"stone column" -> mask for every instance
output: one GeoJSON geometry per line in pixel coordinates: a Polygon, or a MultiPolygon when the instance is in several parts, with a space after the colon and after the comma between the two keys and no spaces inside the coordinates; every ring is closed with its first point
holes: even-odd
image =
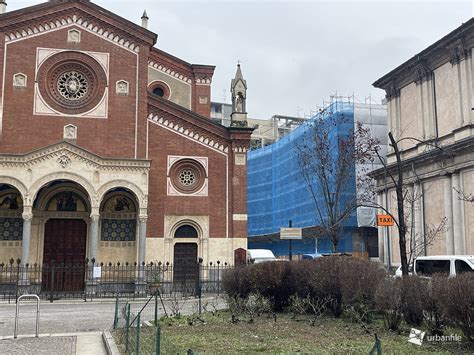
{"type": "MultiPolygon", "coordinates": [[[[454,252],[456,255],[460,255],[464,254],[464,245],[462,232],[463,230],[463,220],[462,215],[463,211],[461,201],[458,196],[457,193],[453,193],[452,196],[453,225],[454,243],[454,252]]],[[[460,191],[460,176],[459,172],[452,173],[452,189],[456,191],[460,191]]]]}
{"type": "Polygon", "coordinates": [[[143,262],[145,262],[146,245],[146,241],[147,221],[148,217],[145,215],[143,215],[139,217],[139,241],[138,262],[141,266],[143,262]]]}
{"type": "Polygon", "coordinates": [[[422,191],[421,182],[415,182],[413,187],[414,209],[413,213],[414,213],[415,240],[413,245],[415,246],[415,253],[422,255],[426,255],[426,248],[423,237],[424,233],[423,208],[424,199],[422,191]]]}
{"type": "Polygon", "coordinates": [[[99,209],[97,208],[93,208],[90,217],[91,218],[90,223],[91,223],[90,228],[90,235],[89,254],[89,258],[90,260],[94,259],[97,260],[97,252],[99,236],[99,222],[100,218],[99,209]]]}
{"type": "Polygon", "coordinates": [[[32,211],[32,206],[24,206],[22,216],[23,220],[22,241],[22,251],[21,264],[24,266],[29,263],[30,242],[31,238],[31,224],[33,216],[32,211]]]}
{"type": "Polygon", "coordinates": [[[445,215],[447,219],[446,232],[445,239],[446,237],[446,254],[450,255],[454,254],[454,249],[453,216],[453,202],[452,183],[452,179],[450,173],[444,180],[444,205],[445,215]]]}

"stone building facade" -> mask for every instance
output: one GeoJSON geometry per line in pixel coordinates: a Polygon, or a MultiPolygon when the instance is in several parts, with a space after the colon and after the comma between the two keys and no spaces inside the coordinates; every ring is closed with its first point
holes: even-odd
{"type": "MultiPolygon", "coordinates": [[[[388,103],[389,130],[399,142],[407,194],[413,197],[406,207],[409,235],[407,247],[420,245],[419,255],[457,254],[474,254],[474,204],[463,197],[474,193],[474,63],[472,55],[474,43],[474,19],[470,20],[376,81],[373,85],[386,91],[388,103]],[[425,242],[436,227],[441,227],[432,242],[425,242]]],[[[381,260],[387,264],[400,264],[397,227],[379,228],[379,247],[381,260]]],[[[396,195],[390,177],[380,169],[377,174],[379,204],[396,214],[396,195]]],[[[387,160],[391,174],[396,174],[394,151],[389,149],[387,160]]]]}
{"type": "Polygon", "coordinates": [[[227,127],[213,123],[209,117],[213,66],[190,64],[155,47],[157,35],[146,29],[146,14],[140,27],[86,0],[55,0],[0,15],[0,86],[0,264],[19,257],[22,264],[39,264],[52,262],[82,262],[87,258],[102,262],[166,262],[195,261],[201,257],[205,263],[215,261],[233,263],[235,250],[247,246],[246,197],[246,155],[252,131],[243,124],[227,127]]]}

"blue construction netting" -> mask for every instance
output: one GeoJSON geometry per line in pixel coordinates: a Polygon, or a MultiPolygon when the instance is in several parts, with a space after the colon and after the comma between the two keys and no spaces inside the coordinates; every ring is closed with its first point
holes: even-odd
{"type": "MultiPolygon", "coordinates": [[[[333,119],[340,123],[330,136],[330,140],[335,148],[332,158],[337,160],[337,137],[348,133],[354,126],[354,106],[352,102],[334,102],[323,111],[300,126],[288,135],[273,144],[260,149],[249,152],[247,159],[247,201],[249,246],[259,241],[259,236],[267,236],[274,233],[278,233],[281,227],[286,227],[291,219],[293,227],[314,227],[320,224],[317,215],[314,200],[300,170],[297,158],[296,144],[304,140],[309,141],[307,137],[311,134],[314,120],[320,119],[322,114],[324,119],[333,119]]],[[[357,227],[357,220],[355,212],[344,223],[344,237],[340,240],[339,250],[348,251],[352,250],[350,235],[351,226],[357,227]]],[[[353,182],[345,193],[343,199],[355,196],[355,177],[353,182]]],[[[326,242],[322,240],[319,247],[323,246],[326,250],[326,242]]],[[[314,249],[314,244],[308,248],[314,249]]],[[[307,249],[303,244],[301,249],[307,249]]],[[[329,243],[327,248],[331,249],[329,243]]]]}

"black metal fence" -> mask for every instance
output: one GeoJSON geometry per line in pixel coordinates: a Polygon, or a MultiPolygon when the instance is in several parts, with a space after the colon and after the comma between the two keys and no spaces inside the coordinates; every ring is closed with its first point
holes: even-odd
{"type": "Polygon", "coordinates": [[[27,293],[37,294],[41,297],[52,301],[64,298],[82,298],[86,300],[105,297],[144,297],[154,293],[158,288],[163,296],[179,294],[181,296],[197,296],[202,293],[211,294],[221,294],[222,275],[233,266],[219,262],[206,264],[198,263],[153,263],[140,265],[136,263],[131,264],[127,263],[97,263],[87,262],[76,264],[53,263],[45,265],[30,265],[22,266],[20,260],[11,260],[6,264],[0,262],[0,299],[15,300],[19,295],[27,293]]]}

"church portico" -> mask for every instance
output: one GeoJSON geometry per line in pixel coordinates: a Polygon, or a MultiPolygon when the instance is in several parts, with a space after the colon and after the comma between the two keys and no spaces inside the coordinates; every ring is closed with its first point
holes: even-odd
{"type": "Polygon", "coordinates": [[[0,214],[0,218],[10,218],[16,229],[21,228],[21,233],[10,228],[15,235],[6,233],[1,242],[0,261],[5,263],[11,258],[21,258],[21,265],[40,265],[51,262],[50,253],[58,261],[65,263],[83,261],[87,258],[100,261],[144,262],[144,252],[139,249],[145,247],[144,237],[146,230],[149,161],[141,160],[122,160],[118,161],[101,158],[67,142],[63,142],[22,156],[4,154],[0,155],[0,167],[4,173],[8,171],[10,176],[0,176],[0,192],[0,201],[4,206],[0,214]],[[47,249],[56,244],[50,238],[58,238],[62,241],[68,234],[68,230],[81,230],[73,243],[63,248],[74,247],[78,254],[64,256],[62,251],[47,249]],[[49,237],[50,233],[57,237],[49,237]]]}

